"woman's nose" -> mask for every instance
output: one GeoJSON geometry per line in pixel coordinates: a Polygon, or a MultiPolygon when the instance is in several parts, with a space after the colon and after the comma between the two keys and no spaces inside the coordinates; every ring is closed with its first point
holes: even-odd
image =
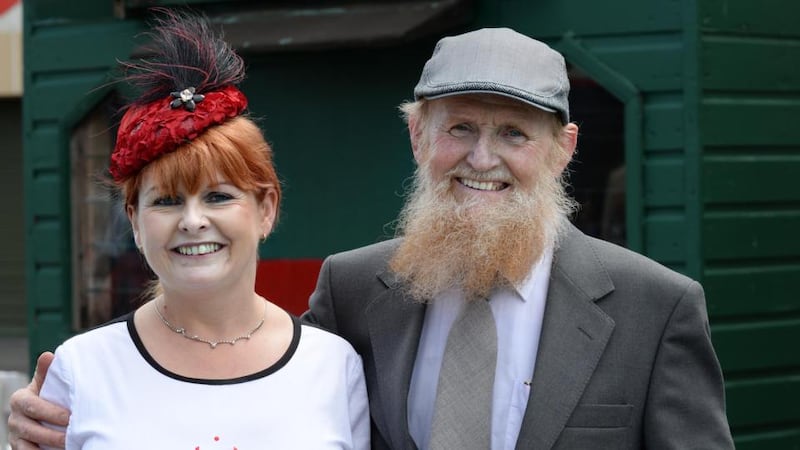
{"type": "Polygon", "coordinates": [[[179,226],[182,231],[190,233],[195,233],[204,230],[208,227],[208,220],[204,209],[198,201],[189,200],[184,205],[179,226]]]}

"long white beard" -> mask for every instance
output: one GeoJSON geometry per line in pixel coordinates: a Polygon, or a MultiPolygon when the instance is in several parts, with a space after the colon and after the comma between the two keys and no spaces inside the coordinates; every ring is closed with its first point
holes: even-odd
{"type": "Polygon", "coordinates": [[[566,194],[560,180],[542,177],[528,193],[516,189],[506,198],[498,202],[485,203],[478,197],[463,202],[456,199],[451,189],[454,175],[476,178],[486,176],[461,167],[446,175],[442,181],[435,185],[428,174],[427,163],[418,168],[409,198],[399,215],[397,231],[404,239],[390,262],[390,268],[407,283],[411,294],[417,301],[430,301],[439,293],[452,288],[460,289],[468,299],[486,298],[494,288],[502,286],[518,286],[525,280],[534,264],[549,246],[555,247],[567,223],[567,218],[575,204],[566,194]]]}

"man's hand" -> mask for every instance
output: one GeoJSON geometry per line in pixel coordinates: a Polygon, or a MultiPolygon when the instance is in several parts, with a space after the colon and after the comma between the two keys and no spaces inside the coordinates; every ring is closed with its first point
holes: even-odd
{"type": "Polygon", "coordinates": [[[38,421],[43,421],[58,426],[66,427],[69,421],[70,411],[39,398],[39,393],[44,381],[48,369],[54,357],[52,352],[46,352],[39,356],[33,379],[27,387],[20,389],[13,393],[10,399],[11,410],[8,422],[9,428],[9,442],[13,450],[29,450],[39,448],[37,444],[41,444],[58,448],[65,448],[65,433],[42,426],[38,421]]]}

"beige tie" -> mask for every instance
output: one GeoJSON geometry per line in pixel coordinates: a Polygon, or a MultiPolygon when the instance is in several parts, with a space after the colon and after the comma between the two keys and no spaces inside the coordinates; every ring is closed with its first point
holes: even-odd
{"type": "Polygon", "coordinates": [[[497,333],[493,315],[488,301],[484,300],[467,301],[464,309],[454,323],[448,337],[442,362],[434,408],[429,450],[486,450],[490,448],[491,436],[491,419],[493,390],[497,356],[497,333]]]}

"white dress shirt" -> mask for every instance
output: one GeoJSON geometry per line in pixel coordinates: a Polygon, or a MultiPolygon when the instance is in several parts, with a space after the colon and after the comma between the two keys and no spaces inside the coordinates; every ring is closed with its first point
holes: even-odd
{"type": "MultiPolygon", "coordinates": [[[[518,289],[509,288],[494,291],[490,297],[490,305],[497,325],[498,339],[497,365],[493,393],[491,450],[514,450],[528,400],[539,342],[552,259],[552,250],[548,249],[534,266],[526,280],[518,289]]],[[[420,450],[426,450],[428,446],[439,373],[449,331],[465,301],[462,292],[452,289],[436,297],[427,307],[410,385],[408,400],[408,419],[410,434],[420,450]]]]}

